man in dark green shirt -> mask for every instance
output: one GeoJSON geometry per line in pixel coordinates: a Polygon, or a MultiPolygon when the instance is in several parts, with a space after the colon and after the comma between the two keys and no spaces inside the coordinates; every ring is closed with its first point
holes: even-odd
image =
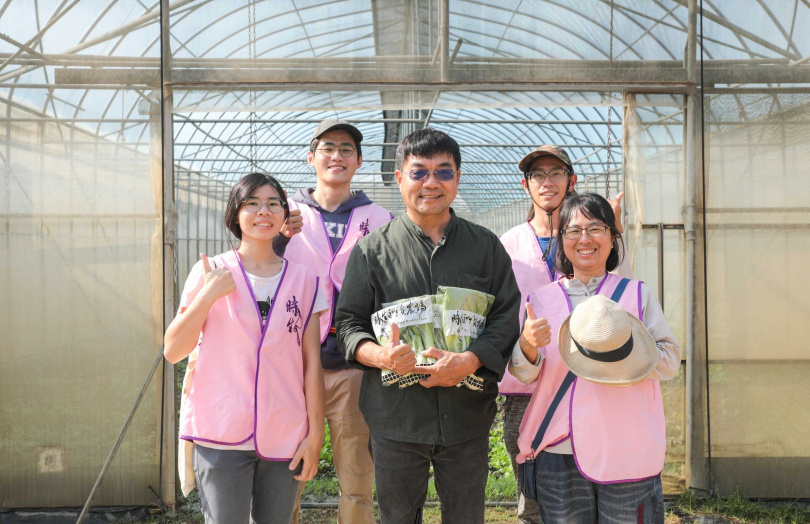
{"type": "Polygon", "coordinates": [[[361,389],[360,408],[370,429],[381,523],[418,523],[426,494],[429,468],[432,463],[442,507],[443,522],[469,524],[484,521],[484,492],[487,476],[488,432],[496,412],[497,386],[519,334],[518,315],[520,295],[511,267],[511,260],[497,237],[487,229],[455,216],[450,206],[458,191],[461,158],[458,144],[446,134],[428,127],[406,137],[398,147],[396,178],[408,212],[360,240],[351,254],[337,308],[336,322],[339,346],[349,364],[365,370],[361,389]],[[431,376],[410,388],[382,386],[381,369],[389,369],[401,375],[415,370],[416,356],[408,344],[400,344],[395,327],[390,341],[380,347],[372,331],[371,316],[387,302],[435,293],[439,285],[461,287],[489,293],[495,297],[484,331],[463,353],[450,353],[433,348],[422,354],[436,358],[436,363],[417,370],[431,376]],[[485,380],[483,392],[455,386],[472,373],[485,380]]]}

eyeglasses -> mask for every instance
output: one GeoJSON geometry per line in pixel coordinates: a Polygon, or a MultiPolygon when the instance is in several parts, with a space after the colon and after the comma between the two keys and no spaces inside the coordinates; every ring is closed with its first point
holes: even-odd
{"type": "Polygon", "coordinates": [[[262,200],[257,198],[248,198],[242,201],[242,205],[246,210],[252,213],[258,213],[261,209],[262,205],[265,204],[270,213],[279,214],[284,211],[284,206],[280,199],[276,198],[270,198],[266,200],[262,200]]]}
{"type": "Polygon", "coordinates": [[[552,183],[559,183],[570,173],[568,169],[560,168],[554,168],[549,171],[539,170],[530,171],[525,175],[528,181],[534,181],[541,184],[544,183],[547,177],[552,183]]]}
{"type": "Polygon", "coordinates": [[[320,152],[324,155],[329,157],[333,156],[336,150],[339,151],[341,156],[345,157],[349,157],[353,155],[357,149],[347,146],[337,148],[332,146],[326,146],[324,147],[318,148],[315,150],[320,152]]]}
{"type": "Polygon", "coordinates": [[[591,226],[585,229],[573,227],[574,228],[567,228],[562,230],[562,234],[565,239],[572,240],[580,238],[585,231],[587,235],[592,238],[605,236],[609,226],[591,226]]]}
{"type": "MultiPolygon", "coordinates": [[[[406,173],[412,181],[422,181],[427,179],[432,171],[425,169],[414,169],[407,172],[406,173]]],[[[438,181],[449,181],[454,179],[458,171],[450,169],[440,169],[433,172],[438,181]]]]}

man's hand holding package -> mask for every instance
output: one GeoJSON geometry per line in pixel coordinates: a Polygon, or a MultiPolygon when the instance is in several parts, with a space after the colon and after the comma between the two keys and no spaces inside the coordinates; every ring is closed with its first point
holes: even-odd
{"type": "Polygon", "coordinates": [[[449,352],[432,347],[422,353],[423,356],[437,359],[436,363],[426,366],[420,366],[417,372],[431,375],[430,377],[419,382],[423,387],[449,387],[458,385],[464,378],[473,373],[483,365],[475,354],[469,351],[458,353],[449,352]]]}
{"type": "Polygon", "coordinates": [[[357,360],[365,365],[382,369],[390,370],[400,375],[404,375],[413,372],[416,366],[416,355],[409,345],[400,343],[400,331],[398,325],[392,322],[391,327],[391,336],[385,345],[381,346],[369,340],[362,343],[357,347],[357,360]]]}

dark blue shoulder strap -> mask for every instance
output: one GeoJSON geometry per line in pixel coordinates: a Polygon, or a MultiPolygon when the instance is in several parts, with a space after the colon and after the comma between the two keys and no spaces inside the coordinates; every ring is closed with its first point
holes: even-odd
{"type": "Polygon", "coordinates": [[[626,278],[622,278],[621,280],[615,289],[611,297],[610,296],[611,300],[618,303],[622,296],[626,288],[630,281],[630,279],[626,278]]]}
{"type": "Polygon", "coordinates": [[[569,371],[563,381],[547,411],[545,416],[531,445],[531,448],[533,452],[538,448],[542,440],[553,415],[562,399],[576,377],[571,371],[569,371]]]}

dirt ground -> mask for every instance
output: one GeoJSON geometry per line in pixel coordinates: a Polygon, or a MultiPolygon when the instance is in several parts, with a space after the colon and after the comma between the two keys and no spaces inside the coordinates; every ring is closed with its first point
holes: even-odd
{"type": "MultiPolygon", "coordinates": [[[[677,506],[668,507],[665,524],[685,524],[689,523],[708,524],[714,524],[739,523],[743,524],[764,522],[777,523],[787,523],[810,522],[799,517],[799,520],[791,519],[762,519],[758,518],[748,519],[714,514],[700,514],[692,513],[677,506]]],[[[337,510],[332,508],[324,509],[301,509],[299,524],[333,524],[337,522],[337,510]]],[[[516,524],[515,507],[488,507],[486,513],[486,524],[516,524]]],[[[435,506],[425,507],[424,524],[441,524],[440,508],[435,506]]],[[[158,521],[162,522],[173,522],[179,524],[203,524],[204,522],[201,516],[187,516],[173,521],[158,521]]]]}

